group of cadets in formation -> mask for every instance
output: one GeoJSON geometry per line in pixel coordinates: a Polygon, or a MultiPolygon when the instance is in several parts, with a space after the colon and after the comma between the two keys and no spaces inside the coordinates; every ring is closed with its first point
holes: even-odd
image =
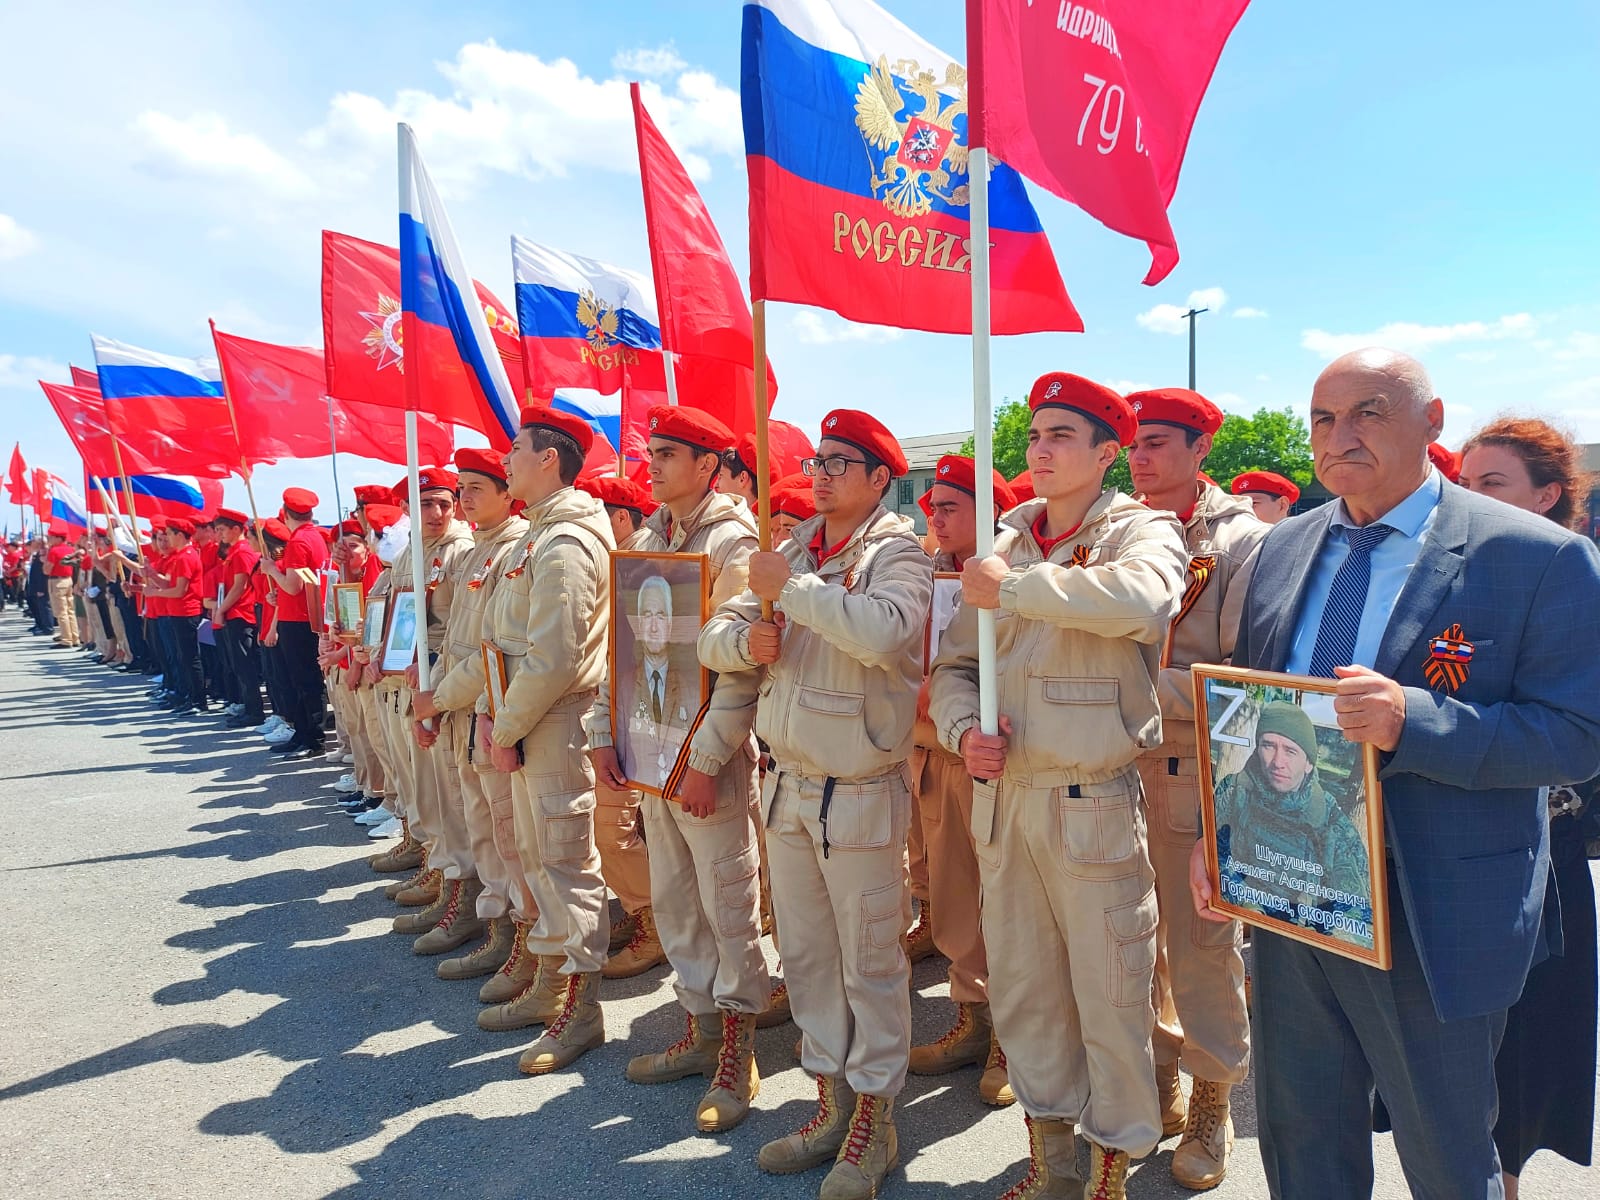
{"type": "Polygon", "coordinates": [[[201,529],[181,518],[158,524],[148,554],[131,556],[104,535],[75,548],[61,527],[28,563],[20,546],[6,560],[8,588],[32,595],[24,575],[43,571],[64,646],[77,645],[72,590],[83,595],[103,659],[163,676],[156,702],[185,715],[224,700],[230,726],[259,726],[285,759],[323,757],[327,703],[342,737],[348,811],[394,844],[371,867],[401,876],[386,893],[406,909],[393,923],[446,979],[481,978],[479,1026],[496,1032],[543,1027],[518,1064],[529,1075],[559,1071],[605,1041],[600,982],[670,964],[686,1024],[681,1038],[626,1065],[637,1084],[703,1078],[694,1120],[705,1133],[737,1127],[760,1090],[754,1031],[795,1020],[800,1062],[817,1083],[815,1115],[757,1153],[762,1170],[786,1174],[828,1165],[823,1200],[873,1197],[899,1159],[893,1106],[907,1076],[978,1066],[981,1100],[1025,1111],[1031,1168],[1007,1196],[1120,1196],[1129,1162],[1181,1132],[1170,1170],[1193,1189],[1222,1179],[1232,1141],[1228,1096],[1247,1073],[1249,1030],[1240,926],[1198,921],[1187,892],[1199,797],[1190,664],[1228,660],[1257,545],[1299,494],[1285,478],[1251,471],[1227,494],[1198,472],[1224,414],[1192,390],[1120,394],[1079,376],[1052,372],[1032,386],[1028,478],[994,478],[995,512],[977,514],[973,460],[945,455],[925,496],[927,543],[882,498],[908,465],[893,434],[868,413],[839,409],[824,418],[815,457],[772,489],[772,552],[757,549],[753,445],[700,411],[665,406],[649,412],[649,489],[621,477],[575,484],[594,436],[586,422],[549,407],[528,407],[505,456],[474,449],[420,473],[420,513],[407,513],[408,488],[358,487],[355,514],[328,533],[313,524],[314,493],[286,490],[280,516],[259,525],[226,508],[201,529]],[[633,790],[613,744],[609,650],[613,548],[706,555],[713,609],[697,651],[715,681],[672,798],[633,790]],[[393,537],[404,514],[421,524],[430,679],[381,671],[376,652],[320,633],[309,603],[330,564],[374,601],[412,587],[411,540],[393,537]],[[954,1020],[940,1039],[911,1045],[910,965],[936,948],[949,958],[954,1020]],[[1001,735],[979,729],[977,610],[997,611],[1001,735]],[[962,572],[961,601],[928,673],[924,653],[936,572],[962,572]],[[1104,473],[1126,446],[1140,500],[1102,489],[1104,473]],[[996,559],[976,560],[979,521],[997,522],[996,559]],[[487,675],[498,657],[507,681],[492,716],[487,675]],[[769,977],[763,934],[781,951],[781,980],[769,977]],[[1090,1147],[1090,1179],[1079,1174],[1076,1135],[1090,1147]],[[608,924],[608,889],[624,915],[608,924]]]}

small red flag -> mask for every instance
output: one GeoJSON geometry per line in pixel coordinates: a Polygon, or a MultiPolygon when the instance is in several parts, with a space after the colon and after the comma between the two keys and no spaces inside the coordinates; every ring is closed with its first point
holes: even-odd
{"type": "Polygon", "coordinates": [[[1086,211],[1114,231],[1146,241],[1154,257],[1145,284],[1157,284],[1170,273],[1180,257],[1166,211],[1174,195],[1193,122],[1227,40],[1249,0],[1102,0],[1095,4],[1033,4],[1031,0],[968,0],[969,43],[972,48],[973,140],[1030,179],[1086,211]]]}
{"type": "MultiPolygon", "coordinates": [[[[105,401],[98,391],[40,381],[41,387],[90,474],[102,476],[117,476],[120,472],[105,401]]],[[[142,437],[137,444],[122,445],[121,467],[130,474],[160,474],[164,468],[145,454],[142,437]]]]}
{"type": "Polygon", "coordinates": [[[96,395],[100,395],[99,379],[97,371],[78,367],[73,364],[70,368],[73,387],[89,391],[96,395]]]}
{"type": "Polygon", "coordinates": [[[20,443],[16,443],[10,460],[7,478],[8,497],[11,503],[21,505],[31,505],[34,501],[33,490],[28,478],[28,469],[20,450],[20,443]]]}

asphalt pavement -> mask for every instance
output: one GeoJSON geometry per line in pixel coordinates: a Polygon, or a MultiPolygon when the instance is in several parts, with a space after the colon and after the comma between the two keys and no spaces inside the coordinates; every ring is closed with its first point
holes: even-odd
{"type": "MultiPolygon", "coordinates": [[[[0,614],[0,904],[9,932],[0,965],[0,1163],[7,1194],[38,1200],[100,1198],[486,1197],[814,1197],[825,1172],[769,1178],[755,1168],[756,1148],[809,1118],[815,1089],[793,1059],[794,1025],[759,1033],[760,1096],[748,1122],[721,1138],[696,1134],[693,1115],[703,1080],[644,1088],[625,1081],[629,1055],[662,1048],[682,1031],[666,968],[601,988],[608,1042],[563,1074],[523,1078],[514,1064],[532,1035],[483,1033],[475,1026],[477,983],[444,982],[388,927],[396,911],[365,859],[378,848],[334,806],[339,765],[276,764],[254,733],[221,731],[217,718],[175,718],[148,710],[143,679],[116,674],[26,632],[26,622],[11,608],[0,614]]],[[[887,1197],[994,1198],[1022,1172],[1027,1144],[1020,1112],[983,1107],[974,1070],[910,1081],[895,1110],[903,1162],[884,1192],[887,1197]]],[[[1265,1197],[1249,1086],[1236,1093],[1237,1149],[1217,1198],[1265,1197]]],[[[1523,1197],[1600,1196],[1600,1177],[1542,1153],[1524,1175],[1523,1197]]],[[[917,1040],[938,1036],[951,1018],[942,959],[915,968],[913,1010],[917,1040]]],[[[1141,1198],[1191,1196],[1168,1176],[1173,1138],[1133,1170],[1128,1194],[1141,1198]]],[[[1379,1196],[1407,1195],[1390,1138],[1375,1138],[1379,1196]]]]}

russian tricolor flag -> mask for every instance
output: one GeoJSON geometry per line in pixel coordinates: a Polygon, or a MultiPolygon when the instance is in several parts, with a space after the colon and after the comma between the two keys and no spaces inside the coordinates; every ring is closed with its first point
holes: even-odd
{"type": "Polygon", "coordinates": [[[93,334],[92,339],[101,395],[109,399],[141,399],[155,397],[174,399],[213,399],[223,397],[220,368],[215,358],[187,358],[162,354],[93,334]]]}
{"type": "MultiPolygon", "coordinates": [[[[135,504],[130,508],[119,476],[99,477],[97,491],[101,488],[115,498],[123,513],[136,512],[141,519],[159,515],[199,519],[221,503],[223,486],[218,480],[201,480],[193,476],[133,475],[130,479],[135,504]]],[[[95,511],[104,511],[103,501],[96,495],[95,511]]]]}
{"type": "Polygon", "coordinates": [[[399,219],[402,308],[406,319],[405,368],[409,394],[420,397],[421,407],[438,418],[483,431],[497,448],[506,448],[517,434],[519,409],[516,396],[491,335],[440,198],[422,162],[412,130],[405,123],[399,126],[401,201],[399,219]]]}
{"type": "Polygon", "coordinates": [[[625,377],[630,389],[662,390],[665,386],[660,322],[652,283],[639,273],[512,236],[512,245],[518,322],[522,335],[524,371],[534,394],[550,396],[557,387],[584,388],[607,396],[622,389],[625,377]]]}
{"type": "MultiPolygon", "coordinates": [[[[971,333],[970,228],[966,68],[869,0],[753,0],[744,6],[741,95],[749,180],[752,297],[821,306],[855,321],[946,333],[971,333]]],[[[1083,331],[1022,180],[1013,169],[994,163],[989,184],[992,332],[1083,331]]],[[[988,87],[1022,87],[1021,80],[993,80],[988,87]]]]}
{"type": "Polygon", "coordinates": [[[89,524],[87,508],[82,496],[62,478],[54,473],[43,472],[47,492],[49,520],[62,522],[77,529],[87,531],[89,524]]]}

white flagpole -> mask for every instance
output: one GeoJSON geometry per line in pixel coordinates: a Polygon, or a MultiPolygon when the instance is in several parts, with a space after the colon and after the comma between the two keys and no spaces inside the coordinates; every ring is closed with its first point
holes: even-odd
{"type": "MultiPolygon", "coordinates": [[[[975,486],[974,490],[977,519],[977,554],[981,559],[994,553],[993,439],[990,348],[991,326],[989,212],[988,207],[989,162],[986,147],[972,147],[969,160],[970,172],[973,387],[975,486]]],[[[978,636],[980,728],[984,734],[998,734],[997,659],[995,612],[980,608],[977,620],[978,636]]]]}
{"type": "MultiPolygon", "coordinates": [[[[404,377],[408,404],[405,413],[405,428],[409,493],[413,591],[419,633],[416,657],[419,691],[431,691],[431,667],[429,659],[427,623],[427,567],[425,563],[421,515],[417,410],[420,400],[416,361],[404,377]]],[[[397,127],[400,212],[414,214],[413,189],[414,175],[409,127],[401,122],[397,127]]],[[[420,344],[414,333],[414,318],[410,312],[402,312],[403,343],[414,348],[420,344]]]]}
{"type": "Polygon", "coordinates": [[[679,403],[676,373],[676,353],[669,351],[663,351],[667,395],[669,405],[676,407],[679,403]]]}

